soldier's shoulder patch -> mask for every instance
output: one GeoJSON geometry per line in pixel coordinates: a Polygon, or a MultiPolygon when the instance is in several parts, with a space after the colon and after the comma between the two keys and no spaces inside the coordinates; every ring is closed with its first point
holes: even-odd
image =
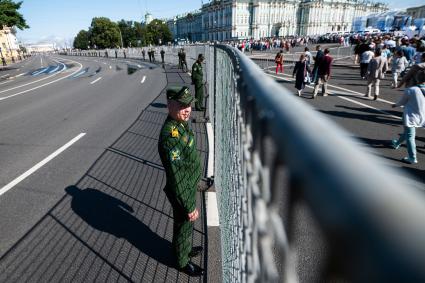
{"type": "Polygon", "coordinates": [[[180,150],[176,149],[174,149],[170,151],[170,157],[171,161],[176,161],[180,160],[180,150]]]}
{"type": "Polygon", "coordinates": [[[178,138],[179,136],[179,132],[178,130],[174,125],[171,129],[171,136],[174,138],[178,138]]]}

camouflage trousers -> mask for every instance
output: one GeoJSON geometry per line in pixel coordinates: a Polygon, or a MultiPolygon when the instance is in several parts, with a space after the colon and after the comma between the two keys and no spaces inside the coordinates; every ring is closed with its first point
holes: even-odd
{"type": "Polygon", "coordinates": [[[177,264],[179,268],[183,268],[189,261],[189,254],[192,248],[191,239],[192,241],[193,226],[193,222],[187,221],[182,222],[174,221],[173,230],[173,237],[172,244],[175,255],[177,260],[177,264]]]}
{"type": "Polygon", "coordinates": [[[204,85],[201,83],[195,83],[195,97],[197,101],[195,103],[195,108],[198,110],[202,108],[203,107],[204,89],[204,85]]]}

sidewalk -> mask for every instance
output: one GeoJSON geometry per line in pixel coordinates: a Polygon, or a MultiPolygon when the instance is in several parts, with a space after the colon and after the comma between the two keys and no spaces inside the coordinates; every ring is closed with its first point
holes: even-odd
{"type": "MultiPolygon", "coordinates": [[[[167,115],[165,88],[157,99],[150,104],[128,130],[112,145],[107,149],[76,184],[65,189],[67,194],[21,239],[0,259],[0,282],[202,282],[207,280],[202,277],[192,278],[176,270],[171,252],[171,246],[173,223],[171,207],[162,190],[165,184],[165,175],[157,151],[157,145],[160,128],[167,115]]],[[[204,200],[199,193],[198,206],[201,211],[202,218],[196,222],[193,237],[193,243],[204,247],[204,255],[192,260],[206,269],[207,250],[204,200]]],[[[192,124],[205,173],[207,160],[208,146],[205,124],[192,124]]],[[[190,85],[190,77],[174,67],[166,67],[167,84],[183,84],[190,85]]],[[[199,116],[200,112],[195,112],[194,117],[199,116]]]]}

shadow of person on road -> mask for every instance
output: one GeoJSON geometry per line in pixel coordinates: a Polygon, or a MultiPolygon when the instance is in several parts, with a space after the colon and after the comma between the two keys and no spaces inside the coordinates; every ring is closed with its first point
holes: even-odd
{"type": "Polygon", "coordinates": [[[123,201],[95,189],[89,188],[83,190],[75,186],[69,186],[64,190],[72,197],[71,206],[72,210],[88,224],[97,230],[111,234],[119,238],[124,238],[141,252],[160,263],[170,267],[174,267],[174,262],[172,254],[171,243],[167,240],[162,238],[154,232],[142,222],[132,215],[133,209],[123,201]]]}

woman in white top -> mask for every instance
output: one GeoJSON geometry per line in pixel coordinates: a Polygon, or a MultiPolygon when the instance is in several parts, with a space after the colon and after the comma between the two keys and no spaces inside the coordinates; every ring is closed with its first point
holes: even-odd
{"type": "Polygon", "coordinates": [[[400,101],[392,105],[392,107],[404,106],[403,115],[404,134],[403,132],[399,139],[392,140],[392,145],[394,149],[398,149],[402,142],[406,141],[407,145],[408,157],[403,158],[402,161],[411,164],[417,163],[415,137],[415,130],[419,127],[425,127],[425,70],[420,70],[416,76],[416,78],[419,83],[418,85],[405,89],[404,93],[400,101]]]}
{"type": "Polygon", "coordinates": [[[405,72],[406,69],[409,63],[404,55],[404,51],[398,50],[400,51],[396,51],[395,55],[392,61],[392,65],[391,69],[393,78],[392,87],[395,88],[398,84],[398,77],[405,72]]]}

